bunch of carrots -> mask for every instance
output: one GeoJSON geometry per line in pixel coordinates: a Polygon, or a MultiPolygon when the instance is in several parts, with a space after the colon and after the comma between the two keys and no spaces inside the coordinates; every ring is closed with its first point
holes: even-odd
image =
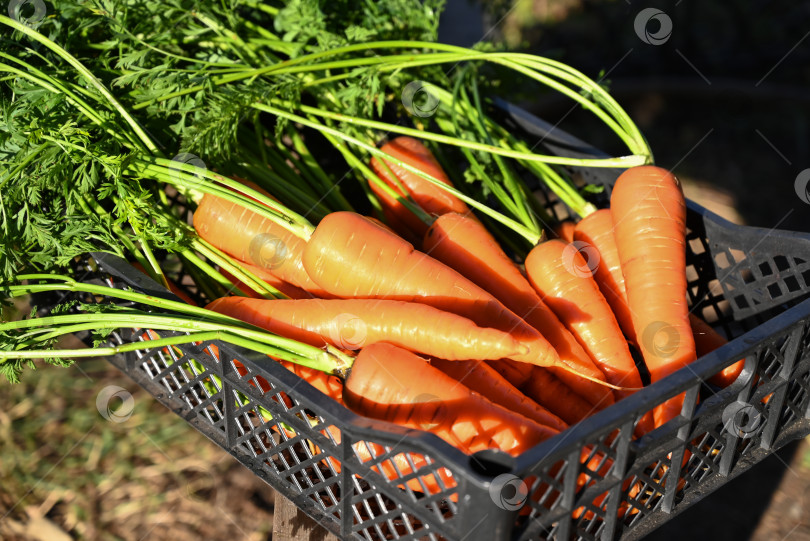
{"type": "MultiPolygon", "coordinates": [[[[65,213],[83,217],[87,231],[98,231],[88,248],[131,255],[144,271],[174,289],[183,303],[78,282],[60,275],[14,273],[19,283],[5,288],[9,296],[65,289],[126,300],[151,309],[116,306],[0,324],[0,369],[16,377],[25,359],[90,356],[218,339],[263,353],[358,414],[433,433],[467,454],[494,448],[515,456],[682,367],[725,342],[723,338],[690,312],[686,299],[685,200],[677,178],[652,164],[652,155],[636,125],[600,85],[565,64],[529,55],[475,51],[429,42],[388,38],[287,57],[276,36],[256,24],[237,25],[262,37],[245,41],[229,30],[210,41],[204,34],[217,27],[201,8],[194,10],[206,28],[191,20],[187,38],[171,44],[178,73],[166,75],[163,63],[118,71],[115,88],[98,76],[60,44],[31,27],[1,15],[0,23],[54,58],[40,69],[4,52],[0,68],[21,77],[75,115],[78,136],[57,126],[38,126],[44,141],[19,160],[0,185],[14,187],[18,206],[29,210],[27,191],[27,167],[46,151],[54,178],[61,179],[66,151],[95,159],[85,173],[88,187],[105,174],[110,188],[79,189],[65,213]],[[477,66],[485,62],[522,75],[576,101],[616,133],[631,153],[626,157],[592,160],[540,155],[490,117],[477,66]],[[353,111],[342,101],[367,95],[355,71],[369,65],[369,76],[408,70],[413,79],[443,81],[433,67],[468,62],[453,80],[452,92],[433,87],[437,115],[404,123],[400,105],[388,102],[402,81],[383,77],[374,112],[353,111]],[[212,169],[166,158],[144,126],[164,125],[163,115],[183,114],[177,129],[186,131],[186,146],[211,141],[186,113],[205,109],[212,115],[224,110],[232,144],[214,145],[212,169]],[[609,208],[597,210],[564,175],[564,165],[627,168],[612,190],[609,208]],[[81,330],[104,331],[127,326],[144,329],[147,342],[74,351],[53,350],[58,335],[81,330]],[[166,277],[150,244],[178,254],[210,303],[200,308],[166,277]],[[365,200],[355,202],[341,192],[340,179],[307,148],[312,141],[326,141],[361,180],[365,200]],[[518,173],[538,178],[581,219],[541,232],[549,220],[518,173]],[[182,218],[162,189],[168,183],[193,209],[193,224],[182,218]],[[217,68],[208,93],[176,81],[217,68]],[[153,95],[134,84],[142,70],[156,87],[177,90],[153,95]],[[460,170],[481,182],[481,187],[453,186],[460,170]],[[375,143],[382,132],[397,135],[378,148],[375,143]],[[296,87],[310,99],[293,99],[296,87]],[[251,98],[230,104],[235,93],[251,98]],[[353,210],[372,207],[372,217],[353,210]],[[186,333],[163,337],[163,330],[186,333]]],[[[684,399],[679,395],[637,418],[634,433],[639,438],[678,416],[684,399]]],[[[32,234],[26,246],[41,246],[41,254],[84,249],[71,230],[51,244],[32,234]]],[[[391,480],[413,469],[404,461],[377,467],[391,480]]],[[[714,377],[713,384],[726,387],[743,368],[740,362],[714,377]]],[[[101,14],[124,34],[126,14],[101,14]]],[[[436,481],[410,480],[416,490],[437,491],[436,481]]],[[[74,179],[41,183],[76,191],[74,179]]],[[[373,448],[356,446],[357,456],[369,458],[373,448]]],[[[451,487],[452,475],[442,470],[441,481],[451,487]]],[[[127,38],[120,46],[122,57],[132,47],[127,38]]],[[[82,16],[69,21],[83,29],[82,16]]]]}
{"type": "MultiPolygon", "coordinates": [[[[616,182],[609,208],[591,213],[570,229],[570,237],[542,241],[530,251],[522,266],[516,263],[463,201],[441,188],[452,184],[432,154],[419,140],[401,136],[380,147],[386,158],[374,158],[370,165],[396,194],[374,188],[383,206],[385,222],[348,211],[329,213],[305,239],[279,223],[209,193],[203,196],[192,218],[198,235],[278,291],[277,298],[267,299],[236,280],[240,294],[216,299],[205,308],[305,344],[340,349],[352,359],[343,365],[314,368],[282,363],[339,403],[364,416],[430,431],[466,453],[495,448],[515,456],[643,387],[642,377],[630,350],[636,348],[653,383],[723,343],[724,339],[690,312],[686,300],[685,247],[685,202],[679,181],[668,171],[650,165],[628,169],[616,182]],[[425,220],[401,203],[406,198],[419,206],[430,219],[425,220]]],[[[642,436],[678,415],[684,397],[675,397],[638,419],[634,435],[642,436]]],[[[735,379],[742,367],[740,362],[716,377],[714,383],[723,387],[735,379]]],[[[251,189],[273,197],[247,181],[251,189]]]]}
{"type": "MultiPolygon", "coordinates": [[[[400,136],[383,145],[369,164],[385,187],[369,183],[382,205],[381,219],[346,211],[330,212],[314,227],[260,187],[242,179],[231,180],[202,192],[193,214],[193,226],[202,244],[224,264],[217,269],[235,288],[201,309],[171,283],[184,302],[169,302],[78,283],[33,284],[54,275],[24,275],[29,285],[11,286],[12,295],[64,288],[121,298],[172,311],[172,316],[131,311],[131,315],[70,315],[0,324],[0,330],[31,331],[23,335],[29,348],[77,328],[112,328],[136,325],[149,330],[144,343],[49,354],[66,356],[103,355],[131,348],[168,347],[184,342],[220,339],[265,353],[337,402],[364,416],[430,432],[467,454],[493,448],[516,456],[642,388],[648,373],[650,382],[658,381],[725,342],[711,327],[690,313],[686,299],[685,244],[685,200],[678,180],[666,170],[650,165],[628,168],[615,183],[608,208],[590,212],[559,237],[537,243],[521,263],[508,255],[477,214],[464,203],[432,153],[417,139],[400,136]],[[161,330],[186,331],[187,336],[161,337],[161,330]]],[[[640,437],[679,415],[683,396],[672,398],[637,419],[634,435],[640,437]]],[[[437,491],[454,485],[451,473],[441,470],[437,478],[411,478],[406,483],[415,490],[437,491]]],[[[399,462],[374,467],[392,481],[414,469],[402,456],[399,462]]],[[[739,363],[716,376],[712,383],[722,387],[734,381],[743,366],[739,363]]],[[[44,351],[34,349],[0,354],[0,358],[34,358],[44,351]]],[[[585,449],[582,459],[604,469],[609,463],[585,449]]],[[[371,460],[374,446],[354,446],[360,460],[371,460]]],[[[418,471],[425,459],[410,457],[418,471]]],[[[233,362],[240,374],[248,375],[244,365],[233,362]]]]}

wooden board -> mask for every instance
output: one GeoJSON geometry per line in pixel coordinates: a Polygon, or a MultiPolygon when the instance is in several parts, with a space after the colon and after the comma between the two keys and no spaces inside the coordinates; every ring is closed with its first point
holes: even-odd
{"type": "Polygon", "coordinates": [[[338,538],[334,536],[303,512],[288,499],[276,492],[275,497],[273,524],[273,541],[299,541],[303,540],[318,541],[338,541],[338,538]]]}

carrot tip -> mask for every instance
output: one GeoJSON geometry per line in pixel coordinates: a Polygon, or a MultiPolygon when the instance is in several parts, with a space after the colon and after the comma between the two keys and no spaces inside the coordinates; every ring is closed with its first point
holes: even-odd
{"type": "Polygon", "coordinates": [[[612,384],[603,380],[581,373],[562,363],[555,365],[563,368],[563,369],[584,379],[614,390],[622,392],[634,392],[639,390],[642,388],[634,387],[624,387],[612,384]]]}

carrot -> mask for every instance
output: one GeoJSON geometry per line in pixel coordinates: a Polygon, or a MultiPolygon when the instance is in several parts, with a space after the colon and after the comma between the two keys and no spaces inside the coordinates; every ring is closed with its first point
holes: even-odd
{"type": "Polygon", "coordinates": [[[328,215],[320,222],[306,246],[303,257],[304,267],[316,284],[333,295],[346,298],[372,298],[411,301],[425,304],[469,318],[480,326],[507,331],[529,348],[525,355],[512,356],[515,360],[545,366],[559,364],[559,357],[548,341],[500,303],[497,299],[455,271],[423,253],[414,250],[411,244],[357,214],[349,212],[336,212],[328,215]]]}
{"type": "MultiPolygon", "coordinates": [[[[452,212],[437,218],[422,240],[425,252],[454,269],[490,293],[547,339],[557,352],[561,361],[578,373],[587,374],[592,378],[605,381],[605,375],[591,360],[581,346],[539,296],[514,263],[504,252],[496,240],[479,221],[452,212]]],[[[576,392],[593,404],[612,404],[614,400],[613,394],[609,389],[582,378],[570,371],[552,367],[552,372],[576,392]]]]}
{"type": "MultiPolygon", "coordinates": [[[[410,196],[428,214],[438,216],[451,212],[465,214],[471,212],[464,202],[416,174],[390,161],[382,162],[376,157],[371,160],[372,170],[402,197],[410,196]],[[400,183],[405,191],[399,188],[400,183]]],[[[380,147],[382,151],[405,163],[421,170],[448,185],[453,185],[429,149],[420,140],[406,136],[399,136],[380,147]]],[[[384,208],[397,218],[419,237],[425,234],[428,226],[394,198],[389,195],[372,181],[370,187],[380,200],[384,208]]]]}
{"type": "Polygon", "coordinates": [[[433,358],[430,363],[441,371],[467,387],[509,410],[522,415],[540,424],[562,431],[569,427],[567,423],[522,393],[487,363],[479,361],[451,361],[433,358]]]}
{"type": "MultiPolygon", "coordinates": [[[[695,345],[688,317],[685,256],[686,212],[685,201],[679,182],[669,171],[653,166],[641,166],[628,169],[617,179],[611,197],[611,213],[614,224],[614,234],[626,287],[629,307],[640,350],[651,376],[651,381],[656,382],[697,359],[695,345]],[[662,344],[657,339],[664,335],[668,343],[662,344]]],[[[684,397],[683,393],[654,408],[656,427],[679,415],[684,397]]]]}
{"type": "Polygon", "coordinates": [[[628,340],[636,345],[636,338],[631,315],[626,296],[625,282],[614,234],[613,220],[610,209],[601,209],[587,216],[577,223],[574,233],[574,246],[589,254],[588,267],[593,270],[593,276],[605,298],[613,311],[617,321],[628,340]]]}
{"type": "Polygon", "coordinates": [[[428,305],[400,301],[368,299],[323,300],[319,299],[281,300],[255,299],[240,297],[223,297],[208,304],[207,309],[238,318],[282,336],[319,347],[329,343],[342,348],[355,350],[375,342],[386,341],[409,350],[450,360],[479,359],[483,360],[519,356],[526,349],[508,334],[495,329],[478,327],[471,321],[455,314],[441,311],[428,305]]]}
{"type": "MultiPolygon", "coordinates": [[[[595,269],[594,276],[603,294],[610,305],[625,335],[632,343],[637,344],[631,313],[628,305],[625,284],[613,230],[613,220],[609,209],[602,209],[584,218],[577,224],[574,236],[575,241],[592,246],[598,251],[599,257],[598,265],[592,265],[595,269]]],[[[700,357],[727,343],[726,339],[720,335],[710,326],[690,311],[689,320],[696,348],[696,355],[700,357]]],[[[714,376],[710,381],[719,386],[725,387],[735,380],[743,368],[745,361],[739,361],[714,376]]]]}
{"type": "MultiPolygon", "coordinates": [[[[385,448],[376,442],[358,441],[353,444],[354,455],[363,463],[374,461],[378,463],[370,468],[390,481],[394,481],[402,477],[409,476],[423,468],[427,468],[431,465],[423,455],[415,453],[399,453],[382,462],[377,458],[386,454],[385,448]]],[[[284,361],[278,361],[286,368],[306,381],[341,405],[345,406],[343,398],[343,383],[338,377],[307,367],[284,361]]],[[[450,471],[445,468],[441,468],[435,471],[442,484],[430,472],[423,476],[409,479],[405,484],[414,491],[432,494],[440,492],[443,488],[454,487],[456,483],[450,471]]],[[[341,443],[341,429],[330,424],[322,433],[331,437],[337,445],[341,443]]],[[[336,473],[341,473],[342,464],[332,456],[328,456],[324,461],[332,466],[336,473]]],[[[320,452],[316,446],[314,455],[320,452]]]]}
{"type": "Polygon", "coordinates": [[[513,455],[517,455],[557,433],[555,429],[543,426],[493,403],[481,395],[472,391],[443,373],[415,354],[390,344],[380,342],[364,348],[357,357],[345,382],[344,401],[349,408],[363,415],[413,428],[427,429],[464,452],[472,453],[487,449],[496,448],[513,455]]]}
{"type": "MultiPolygon", "coordinates": [[[[399,453],[381,462],[377,457],[387,454],[384,447],[374,442],[358,441],[352,445],[356,458],[363,463],[374,461],[378,462],[371,469],[382,475],[391,482],[430,466],[430,464],[423,455],[414,453],[399,453]]],[[[321,371],[284,361],[277,361],[283,366],[341,405],[345,405],[342,397],[343,391],[343,383],[339,378],[321,371]]],[[[432,474],[409,479],[406,483],[411,489],[419,492],[426,491],[430,494],[438,493],[444,488],[456,487],[456,483],[450,471],[445,468],[440,468],[434,472],[441,480],[441,486],[432,474]]],[[[341,432],[339,428],[330,425],[320,433],[332,438],[338,446],[341,441],[341,432]]],[[[339,474],[342,468],[341,463],[332,456],[328,456],[322,461],[329,465],[339,474]]],[[[255,379],[263,392],[269,392],[272,388],[265,378],[256,375],[255,379]]],[[[243,377],[248,374],[247,369],[238,361],[234,360],[234,365],[238,373],[243,377]]],[[[289,438],[296,435],[288,431],[279,424],[278,429],[287,432],[289,438]]],[[[292,404],[288,398],[282,393],[289,408],[292,404]]],[[[314,455],[319,452],[316,445],[314,455]]]]}
{"type": "MultiPolygon", "coordinates": [[[[642,383],[629,349],[611,309],[588,270],[588,265],[573,246],[555,239],[539,244],[529,253],[525,263],[527,274],[531,283],[558,317],[562,320],[583,347],[603,371],[608,382],[628,387],[640,388],[642,383]]],[[[623,391],[616,394],[622,397],[627,396],[631,391],[623,391]]]]}
{"type": "Polygon", "coordinates": [[[238,259],[266,269],[282,280],[320,297],[328,296],[308,276],[300,260],[306,243],[300,238],[272,221],[227,200],[206,194],[202,199],[193,215],[193,223],[196,230],[201,237],[219,249],[238,259]]]}
{"type": "Polygon", "coordinates": [[[575,223],[570,220],[566,220],[561,222],[554,228],[553,232],[555,233],[556,237],[565,242],[570,244],[574,241],[575,223]]]}
{"type": "MultiPolygon", "coordinates": [[[[727,340],[708,324],[694,314],[690,312],[689,320],[696,348],[696,353],[698,357],[705,355],[726,344],[727,340]]],[[[726,387],[733,383],[738,378],[744,367],[744,359],[734,364],[727,367],[709,379],[710,383],[722,387],[726,387]]]]}
{"type": "MultiPolygon", "coordinates": [[[[263,267],[259,267],[243,261],[236,260],[246,270],[251,272],[259,278],[291,299],[297,299],[312,298],[311,294],[298,287],[288,283],[282,280],[263,267]]],[[[219,272],[233,283],[241,291],[250,297],[257,298],[262,298],[255,291],[241,282],[224,269],[219,269],[219,272]]]]}
{"type": "Polygon", "coordinates": [[[600,409],[591,404],[560,381],[548,371],[536,367],[532,370],[532,375],[522,389],[528,395],[535,399],[540,405],[545,407],[571,425],[576,424],[600,409]]]}

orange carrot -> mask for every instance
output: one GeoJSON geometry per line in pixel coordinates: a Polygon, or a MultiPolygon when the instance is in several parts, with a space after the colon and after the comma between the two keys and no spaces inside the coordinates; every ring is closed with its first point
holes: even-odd
{"type": "Polygon", "coordinates": [[[362,415],[395,423],[408,427],[429,430],[464,452],[470,453],[493,448],[517,455],[559,432],[555,429],[543,426],[493,403],[481,395],[466,388],[413,353],[390,344],[380,342],[364,348],[357,357],[345,382],[344,399],[348,407],[362,415]]]}
{"type": "MultiPolygon", "coordinates": [[[[555,239],[539,244],[529,253],[525,265],[530,282],[557,316],[562,320],[583,347],[603,371],[609,382],[626,387],[640,388],[642,383],[626,342],[608,304],[591,275],[586,262],[573,246],[555,239]]],[[[623,397],[629,395],[630,391],[616,393],[623,397]]]]}
{"type": "Polygon", "coordinates": [[[632,322],[632,318],[627,301],[624,277],[622,273],[621,264],[614,234],[613,220],[610,209],[602,209],[583,218],[576,226],[574,234],[575,247],[588,254],[588,267],[593,270],[593,276],[605,298],[613,311],[617,321],[628,340],[636,345],[636,338],[632,322]]]}
{"type": "Polygon", "coordinates": [[[522,389],[526,394],[536,400],[540,405],[545,407],[571,425],[576,424],[600,409],[591,404],[560,381],[546,370],[536,367],[533,370],[532,375],[522,389]]]}
{"type": "Polygon", "coordinates": [[[357,214],[349,212],[336,212],[328,215],[320,222],[306,246],[303,257],[304,267],[315,283],[333,295],[346,298],[375,298],[418,302],[466,317],[483,327],[490,327],[509,332],[530,349],[525,355],[513,356],[515,360],[545,366],[559,364],[559,357],[548,341],[500,303],[497,299],[455,271],[423,253],[414,250],[411,244],[357,214]]]}
{"type": "Polygon", "coordinates": [[[284,228],[265,218],[233,202],[206,194],[202,199],[193,216],[194,226],[200,236],[219,249],[238,259],[266,269],[282,280],[320,297],[329,296],[309,278],[301,262],[301,257],[306,243],[301,239],[284,228]]]}
{"type": "MultiPolygon", "coordinates": [[[[439,216],[451,212],[465,214],[470,212],[466,204],[454,196],[416,174],[390,161],[385,161],[385,165],[376,157],[371,160],[371,165],[375,173],[401,196],[410,195],[413,199],[427,214],[439,216]],[[397,180],[405,189],[405,193],[398,187],[397,180]]],[[[451,182],[429,149],[419,140],[411,137],[399,136],[380,147],[382,151],[411,166],[415,167],[450,186],[451,182]]],[[[429,227],[394,198],[387,194],[372,181],[369,186],[386,208],[420,238],[429,227]]]]}
{"type": "MultiPolygon", "coordinates": [[[[495,239],[479,221],[452,212],[436,219],[422,241],[425,252],[454,269],[493,295],[509,309],[542,334],[556,350],[562,362],[578,373],[586,374],[595,379],[606,380],[604,375],[557,317],[541,299],[514,263],[504,252],[495,239]]],[[[593,404],[612,404],[614,400],[613,393],[607,388],[579,377],[574,373],[552,366],[551,371],[567,385],[593,404]]]]}
{"type": "Polygon", "coordinates": [[[522,415],[540,424],[562,431],[569,427],[563,420],[522,393],[487,363],[479,361],[450,361],[435,358],[430,361],[432,365],[462,384],[498,404],[514,412],[522,415]]]}
{"type": "MultiPolygon", "coordinates": [[[[614,224],[614,234],[622,268],[633,325],[641,353],[650,373],[653,383],[696,360],[695,344],[688,317],[685,256],[686,212],[685,200],[679,182],[669,171],[653,166],[641,166],[627,170],[617,179],[611,198],[611,213],[614,224]],[[667,344],[661,344],[659,337],[665,336],[667,344]]],[[[679,395],[656,408],[654,412],[656,427],[680,414],[684,395],[679,395]]]]}
{"type": "MultiPolygon", "coordinates": [[[[585,217],[576,225],[572,247],[588,255],[587,268],[593,271],[593,277],[614,315],[625,336],[631,343],[636,344],[631,315],[626,296],[625,284],[613,231],[613,220],[609,209],[602,209],[585,217]]],[[[655,427],[652,413],[648,412],[641,418],[637,427],[637,435],[644,435],[655,427]]]]}
{"type": "Polygon", "coordinates": [[[238,318],[282,336],[322,348],[327,343],[346,349],[355,350],[380,341],[386,341],[409,350],[450,360],[480,359],[484,360],[520,356],[525,348],[507,333],[495,329],[478,327],[469,319],[422,304],[389,300],[363,299],[328,300],[316,299],[282,300],[255,299],[243,297],[223,297],[208,304],[207,309],[238,318]]]}
{"type": "Polygon", "coordinates": [[[559,223],[553,230],[557,238],[565,242],[570,244],[574,241],[575,223],[570,220],[566,220],[559,223]]]}
{"type": "MultiPolygon", "coordinates": [[[[690,312],[689,317],[690,324],[696,347],[696,353],[698,357],[705,355],[726,344],[727,340],[699,317],[690,312]]],[[[727,367],[709,379],[711,383],[720,387],[726,387],[733,383],[738,378],[744,367],[744,359],[734,364],[727,367]]]]}
{"type": "MultiPolygon", "coordinates": [[[[278,361],[283,366],[341,405],[345,405],[342,397],[343,391],[343,383],[338,377],[307,367],[284,361],[278,361]]],[[[430,466],[424,456],[416,453],[399,453],[371,468],[392,482],[415,471],[408,459],[413,463],[416,471],[430,466]]],[[[356,457],[363,463],[374,460],[386,452],[382,446],[373,442],[358,441],[352,445],[356,457]]],[[[413,491],[426,491],[431,494],[441,491],[442,487],[433,475],[427,474],[418,478],[411,478],[406,483],[413,491]]],[[[444,488],[451,488],[457,484],[447,468],[440,468],[435,472],[441,480],[444,488]]],[[[337,445],[341,443],[341,430],[331,425],[321,432],[334,440],[337,445]]],[[[332,456],[328,456],[323,460],[339,474],[342,468],[341,463],[332,456]]],[[[272,389],[266,379],[257,375],[255,379],[263,392],[268,392],[272,389]]],[[[247,369],[238,361],[234,360],[234,365],[238,373],[242,376],[248,375],[247,369]]],[[[279,430],[285,430],[290,438],[296,436],[279,425],[279,430]]],[[[289,408],[292,404],[288,398],[283,394],[289,408]]],[[[317,446],[314,454],[318,453],[317,446]]]]}
{"type": "MultiPolygon", "coordinates": [[[[599,256],[598,265],[591,265],[595,269],[594,276],[603,294],[610,305],[625,335],[632,343],[637,344],[631,313],[628,305],[625,284],[613,230],[613,220],[609,209],[602,209],[584,218],[577,224],[574,236],[576,241],[595,248],[599,256]]],[[[689,313],[689,321],[695,343],[697,357],[702,356],[725,344],[726,340],[695,314],[689,313]]],[[[735,380],[743,368],[744,361],[740,361],[723,370],[710,380],[714,384],[725,387],[735,380]]]]}

